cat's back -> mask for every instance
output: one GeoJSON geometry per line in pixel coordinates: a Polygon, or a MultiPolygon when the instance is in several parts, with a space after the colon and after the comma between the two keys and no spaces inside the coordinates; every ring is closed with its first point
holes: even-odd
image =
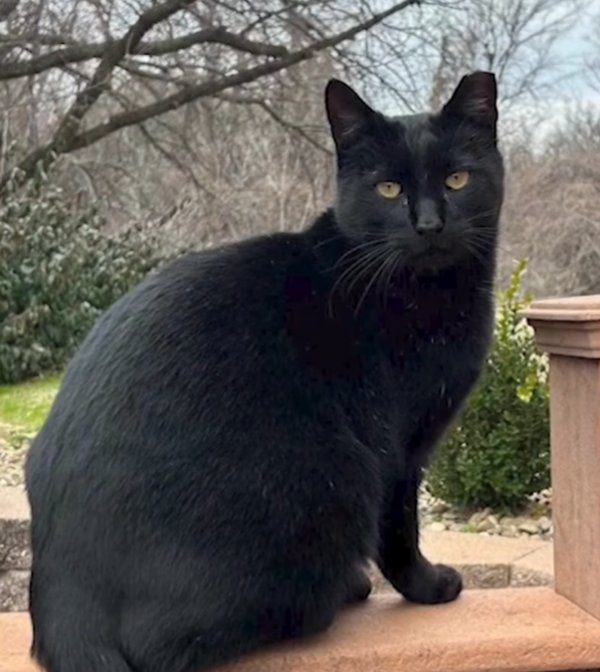
{"type": "Polygon", "coordinates": [[[256,403],[273,388],[274,376],[281,378],[282,355],[285,348],[286,280],[293,265],[311,266],[308,250],[299,235],[276,234],[181,257],[147,279],[112,306],[97,323],[70,364],[46,424],[36,439],[32,453],[43,451],[48,459],[75,445],[78,453],[69,459],[73,469],[77,460],[85,461],[102,443],[103,459],[127,445],[127,451],[144,450],[151,442],[171,440],[172,433],[194,423],[218,432],[221,417],[230,424],[256,410],[256,403]]]}

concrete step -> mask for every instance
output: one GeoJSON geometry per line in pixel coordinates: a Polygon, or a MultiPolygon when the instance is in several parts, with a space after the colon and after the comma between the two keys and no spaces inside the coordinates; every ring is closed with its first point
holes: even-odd
{"type": "MultiPolygon", "coordinates": [[[[524,588],[520,589],[476,590],[466,592],[455,603],[433,607],[411,605],[394,596],[378,596],[361,605],[345,609],[328,632],[313,639],[268,648],[221,668],[217,672],[525,672],[575,671],[600,669],[600,622],[548,588],[524,588]]],[[[38,668],[29,660],[30,624],[27,614],[0,614],[0,672],[35,672],[38,668]]]]}

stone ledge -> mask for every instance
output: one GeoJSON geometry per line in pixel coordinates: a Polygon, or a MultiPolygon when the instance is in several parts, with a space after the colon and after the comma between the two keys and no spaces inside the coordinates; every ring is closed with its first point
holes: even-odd
{"type": "Polygon", "coordinates": [[[30,514],[26,494],[22,487],[4,486],[0,488],[0,518],[8,520],[19,520],[17,521],[29,520],[30,514]]]}
{"type": "MultiPolygon", "coordinates": [[[[327,633],[310,640],[269,648],[221,668],[217,672],[364,672],[549,672],[600,669],[600,622],[570,602],[546,588],[467,591],[456,603],[434,607],[411,605],[395,597],[379,597],[370,599],[367,604],[346,609],[327,633]]],[[[27,614],[2,614],[0,621],[0,672],[35,672],[37,668],[29,659],[30,623],[27,614]]]]}
{"type": "Polygon", "coordinates": [[[583,670],[600,667],[600,623],[567,600],[544,588],[473,591],[466,593],[454,604],[432,607],[410,605],[396,598],[379,597],[366,606],[354,607],[341,616],[328,633],[308,642],[276,647],[222,668],[218,672],[379,672],[537,672],[565,670],[583,670]]]}

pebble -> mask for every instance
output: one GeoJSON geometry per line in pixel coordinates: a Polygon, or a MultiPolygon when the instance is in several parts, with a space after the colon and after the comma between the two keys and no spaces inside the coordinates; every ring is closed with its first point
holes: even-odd
{"type": "Polygon", "coordinates": [[[525,521],[518,526],[518,531],[525,533],[529,535],[535,535],[539,533],[540,529],[538,525],[532,521],[525,521]]]}
{"type": "Polygon", "coordinates": [[[419,508],[423,528],[438,531],[447,530],[486,535],[500,535],[508,538],[525,537],[537,537],[548,541],[552,538],[553,530],[551,515],[551,489],[547,489],[528,498],[530,503],[525,512],[511,515],[501,515],[488,508],[477,511],[466,513],[449,505],[434,497],[428,492],[425,484],[420,493],[419,508]]]}
{"type": "Polygon", "coordinates": [[[508,537],[510,538],[514,538],[519,536],[518,529],[516,525],[509,525],[501,528],[501,532],[502,536],[508,537]]]}
{"type": "Polygon", "coordinates": [[[450,507],[447,503],[441,500],[438,500],[433,503],[429,509],[430,513],[435,514],[446,514],[450,507]]]}
{"type": "Polygon", "coordinates": [[[546,533],[551,531],[552,529],[552,521],[546,516],[542,516],[538,521],[538,525],[541,532],[546,533]]]}
{"type": "Polygon", "coordinates": [[[487,508],[483,510],[475,513],[469,519],[469,523],[475,527],[476,527],[486,520],[491,514],[491,509],[487,508]]]}
{"type": "Polygon", "coordinates": [[[10,444],[6,441],[0,438],[0,487],[5,486],[18,486],[23,484],[24,479],[23,468],[28,446],[26,442],[16,447],[10,444]]]}
{"type": "Polygon", "coordinates": [[[442,520],[453,522],[459,519],[460,515],[456,512],[448,511],[450,512],[443,513],[442,516],[442,520]]]}
{"type": "Polygon", "coordinates": [[[487,517],[476,524],[475,528],[477,532],[487,532],[493,530],[496,526],[494,522],[490,518],[492,517],[487,517]]]}

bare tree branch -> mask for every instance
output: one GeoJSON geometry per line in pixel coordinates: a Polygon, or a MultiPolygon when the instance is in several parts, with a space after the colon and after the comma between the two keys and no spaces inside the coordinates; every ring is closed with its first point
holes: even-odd
{"type": "MultiPolygon", "coordinates": [[[[169,0],[144,12],[123,37],[112,45],[105,53],[91,81],[78,95],[50,142],[28,154],[18,165],[14,175],[16,183],[22,183],[33,175],[38,164],[45,169],[51,165],[59,155],[86,147],[122,128],[138,124],[178,108],[197,99],[218,94],[228,89],[255,81],[310,59],[317,53],[326,50],[369,30],[389,17],[413,5],[420,4],[420,0],[403,0],[345,30],[315,41],[295,51],[268,62],[244,69],[234,74],[188,86],[179,91],[160,100],[142,107],[113,115],[109,120],[79,133],[79,126],[83,118],[93,104],[107,88],[111,73],[123,58],[138,46],[144,34],[153,26],[184,7],[192,4],[194,0],[169,0]]],[[[6,188],[11,176],[5,175],[0,182],[0,189],[6,188]]]]}
{"type": "Polygon", "coordinates": [[[17,7],[19,3],[19,0],[0,0],[0,20],[5,20],[17,7]]]}
{"type": "MultiPolygon", "coordinates": [[[[236,50],[258,56],[281,57],[287,53],[287,49],[282,46],[256,42],[230,32],[223,27],[217,27],[197,31],[175,38],[151,42],[141,42],[134,47],[130,46],[128,52],[132,55],[158,56],[176,52],[200,44],[218,44],[231,47],[236,50]]],[[[74,64],[101,57],[114,48],[118,41],[107,41],[95,43],[73,45],[49,53],[34,59],[5,64],[0,71],[0,80],[8,80],[41,73],[56,67],[61,67],[67,64],[74,64]]]]}
{"type": "Polygon", "coordinates": [[[322,152],[327,155],[332,155],[332,151],[320,143],[316,140],[300,126],[289,121],[284,118],[263,99],[259,98],[223,94],[219,97],[224,100],[238,104],[254,105],[262,109],[280,126],[298,135],[303,139],[322,152]]]}

